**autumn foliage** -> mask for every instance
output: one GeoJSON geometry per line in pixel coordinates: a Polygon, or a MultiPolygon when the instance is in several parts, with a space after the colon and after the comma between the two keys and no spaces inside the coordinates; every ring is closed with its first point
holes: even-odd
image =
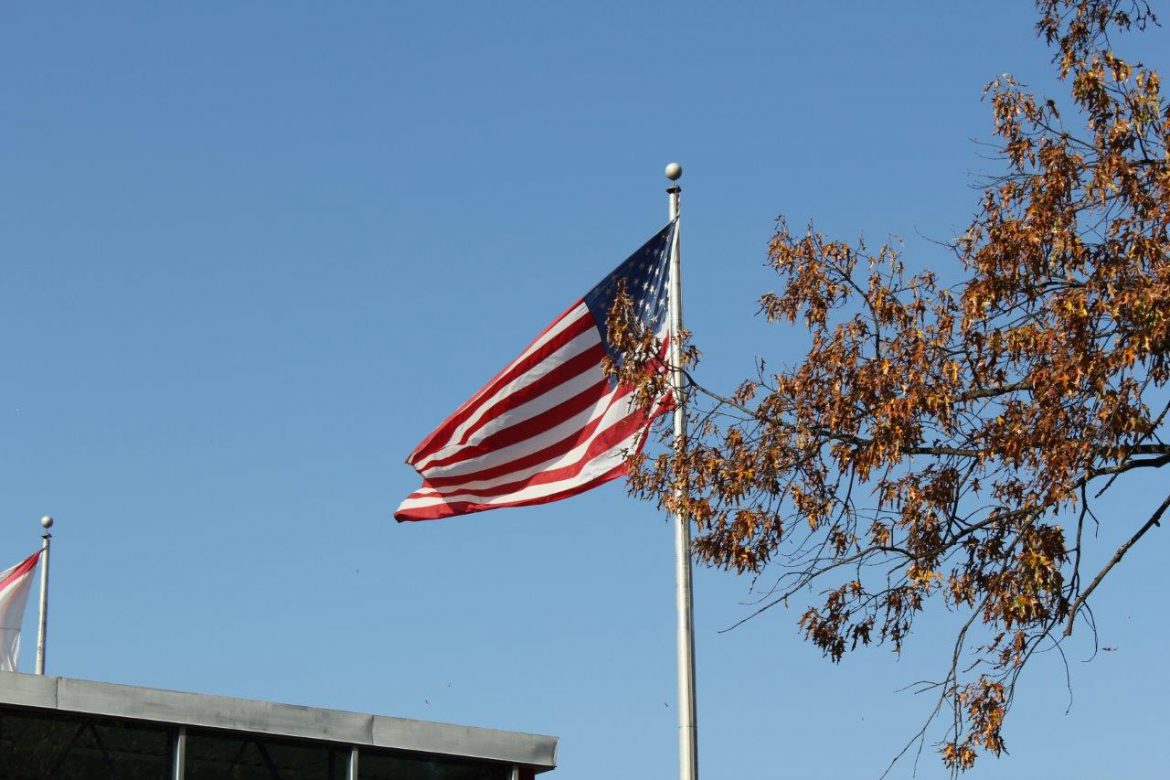
{"type": "MultiPolygon", "coordinates": [[[[1071,104],[1063,111],[1004,76],[987,87],[1004,169],[986,188],[968,230],[950,246],[957,264],[946,273],[962,283],[943,286],[931,272],[907,273],[895,247],[868,248],[779,224],[768,253],[781,287],[759,301],[768,322],[793,323],[811,333],[811,346],[801,363],[780,371],[759,370],[731,393],[690,384],[691,436],[685,447],[637,459],[632,491],[686,515],[694,526],[694,553],[703,563],[744,573],[773,572],[779,582],[760,610],[807,592],[824,594],[799,619],[804,636],[834,660],[861,646],[882,642],[900,650],[924,608],[942,605],[964,616],[947,673],[935,684],[946,732],[937,748],[953,772],[971,767],[978,753],[1004,751],[1002,731],[1019,673],[1034,652],[1085,626],[1086,601],[1127,550],[1157,524],[1170,504],[1169,493],[1149,517],[1110,519],[1127,525],[1128,542],[1091,570],[1082,570],[1097,500],[1138,471],[1170,465],[1170,446],[1162,442],[1170,364],[1170,118],[1156,72],[1125,61],[1111,49],[1110,35],[1156,23],[1146,3],[1103,0],[1038,0],[1038,35],[1052,47],[1059,77],[1071,90],[1071,104]]],[[[628,354],[621,372],[650,404],[663,390],[664,374],[645,370],[657,354],[620,302],[611,315],[610,335],[628,354]]]]}

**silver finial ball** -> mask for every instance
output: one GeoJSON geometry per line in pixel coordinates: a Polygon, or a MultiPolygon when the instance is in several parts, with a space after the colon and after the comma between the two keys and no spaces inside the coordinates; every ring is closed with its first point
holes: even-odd
{"type": "Polygon", "coordinates": [[[41,518],[40,523],[43,528],[47,529],[51,528],[54,522],[53,518],[47,515],[41,518]]]}
{"type": "Polygon", "coordinates": [[[664,172],[666,177],[672,181],[676,181],[682,176],[682,166],[676,162],[671,162],[665,166],[664,172]]]}

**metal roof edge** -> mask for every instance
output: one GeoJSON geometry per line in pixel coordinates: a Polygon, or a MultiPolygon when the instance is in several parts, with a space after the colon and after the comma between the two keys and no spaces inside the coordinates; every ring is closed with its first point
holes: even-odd
{"type": "Polygon", "coordinates": [[[0,672],[0,703],[77,713],[255,733],[518,764],[542,770],[556,767],[557,737],[262,701],[11,672],[0,672]]]}

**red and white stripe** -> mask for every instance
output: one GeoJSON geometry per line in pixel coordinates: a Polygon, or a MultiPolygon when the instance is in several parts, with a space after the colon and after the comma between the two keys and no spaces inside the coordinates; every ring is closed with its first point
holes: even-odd
{"type": "Polygon", "coordinates": [[[612,387],[601,371],[605,351],[595,319],[582,299],[562,314],[517,357],[422,441],[406,460],[423,475],[423,485],[404,500],[394,515],[399,520],[428,520],[504,507],[542,504],[571,496],[626,474],[625,455],[641,447],[651,419],[673,407],[667,398],[648,416],[632,406],[629,386],[612,387]]]}
{"type": "Polygon", "coordinates": [[[19,656],[21,628],[30,587],[33,577],[33,572],[41,554],[40,549],[18,564],[0,572],[0,671],[16,671],[19,656]]]}

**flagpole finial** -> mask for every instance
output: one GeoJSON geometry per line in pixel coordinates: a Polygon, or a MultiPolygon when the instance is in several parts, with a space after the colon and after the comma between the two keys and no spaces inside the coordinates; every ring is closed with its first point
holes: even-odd
{"type": "Polygon", "coordinates": [[[665,167],[664,173],[666,177],[672,181],[676,181],[681,177],[683,170],[681,165],[676,162],[670,162],[665,167]]]}
{"type": "Polygon", "coordinates": [[[47,530],[51,528],[54,523],[54,519],[50,516],[46,515],[41,518],[40,524],[43,528],[47,530]]]}

